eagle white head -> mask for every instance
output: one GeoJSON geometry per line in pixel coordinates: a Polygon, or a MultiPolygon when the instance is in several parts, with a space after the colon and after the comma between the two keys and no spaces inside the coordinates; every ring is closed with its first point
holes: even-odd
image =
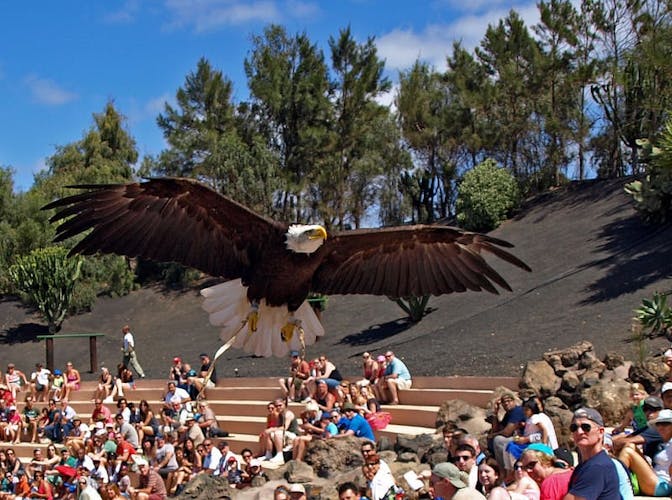
{"type": "Polygon", "coordinates": [[[314,252],[323,244],[327,237],[326,229],[319,225],[308,225],[294,224],[289,226],[286,236],[286,247],[294,252],[301,253],[310,254],[314,252]]]}

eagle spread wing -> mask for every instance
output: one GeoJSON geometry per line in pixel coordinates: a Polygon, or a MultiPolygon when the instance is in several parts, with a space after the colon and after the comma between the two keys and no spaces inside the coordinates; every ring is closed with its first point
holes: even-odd
{"type": "Polygon", "coordinates": [[[261,245],[286,231],[286,226],[259,215],[240,204],[191,179],[175,178],[161,178],[139,183],[120,185],[86,185],[74,186],[88,191],[61,199],[47,205],[44,209],[58,208],[51,222],[67,219],[58,227],[56,241],[60,241],[92,229],[70,252],[92,254],[98,251],[145,258],[161,262],[178,262],[216,276],[232,279],[244,276],[260,251],[261,245]]]}
{"type": "Polygon", "coordinates": [[[315,292],[329,294],[370,294],[402,297],[445,294],[455,292],[486,290],[498,294],[495,284],[510,291],[509,285],[486,261],[480,253],[488,252],[526,271],[531,271],[527,265],[501,247],[513,247],[508,242],[477,233],[466,232],[455,227],[419,225],[369,230],[360,230],[337,233],[319,249],[323,261],[313,276],[311,288],[315,292]]]}

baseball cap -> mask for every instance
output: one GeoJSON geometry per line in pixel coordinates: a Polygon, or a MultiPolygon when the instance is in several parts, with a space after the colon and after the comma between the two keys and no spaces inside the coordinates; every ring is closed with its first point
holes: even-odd
{"type": "Polygon", "coordinates": [[[290,352],[290,356],[293,357],[298,357],[299,355],[299,351],[293,350],[291,351],[290,352]]]}
{"type": "Polygon", "coordinates": [[[672,358],[672,348],[668,349],[662,355],[666,358],[672,358]]]}
{"type": "Polygon", "coordinates": [[[311,401],[307,403],[305,407],[305,411],[311,412],[312,411],[319,411],[319,406],[316,402],[311,400],[311,401]]]}
{"type": "Polygon", "coordinates": [[[304,485],[300,483],[295,483],[290,486],[289,491],[291,493],[304,493],[305,495],[306,491],[304,485]]]}
{"type": "Polygon", "coordinates": [[[356,410],[355,405],[349,402],[346,402],[343,406],[343,411],[354,410],[352,411],[356,410]]]}
{"type": "Polygon", "coordinates": [[[461,472],[453,463],[447,462],[443,462],[434,466],[432,473],[437,476],[448,480],[454,486],[459,489],[466,488],[467,486],[467,480],[466,474],[461,472]]]}
{"type": "Polygon", "coordinates": [[[599,425],[600,427],[604,427],[604,422],[602,417],[598,411],[591,408],[584,407],[580,408],[574,412],[573,419],[574,420],[578,418],[584,418],[592,421],[599,425]]]}
{"type": "Polygon", "coordinates": [[[668,409],[662,409],[658,414],[658,416],[654,419],[651,422],[655,424],[660,423],[672,423],[672,410],[668,409]]]}
{"type": "Polygon", "coordinates": [[[661,399],[655,396],[648,396],[644,401],[642,406],[649,409],[656,410],[663,409],[664,405],[661,399]]]}
{"type": "Polygon", "coordinates": [[[323,379],[318,379],[316,382],[317,386],[318,385],[326,384],[326,381],[323,379]]]}
{"type": "Polygon", "coordinates": [[[176,356],[176,357],[173,358],[173,363],[175,363],[176,364],[181,362],[182,361],[181,358],[176,356]]]}
{"type": "Polygon", "coordinates": [[[136,455],[133,455],[132,458],[134,462],[135,462],[137,466],[144,466],[149,465],[148,461],[145,459],[136,455]]]}
{"type": "Polygon", "coordinates": [[[671,390],[672,390],[672,382],[667,382],[665,383],[664,383],[661,389],[661,394],[663,394],[668,391],[671,390]]]}
{"type": "Polygon", "coordinates": [[[377,358],[376,358],[378,362],[382,362],[386,360],[385,359],[384,355],[378,355],[377,358]]]}
{"type": "Polygon", "coordinates": [[[324,411],[321,416],[321,419],[330,419],[332,416],[331,412],[327,411],[324,411]]]}

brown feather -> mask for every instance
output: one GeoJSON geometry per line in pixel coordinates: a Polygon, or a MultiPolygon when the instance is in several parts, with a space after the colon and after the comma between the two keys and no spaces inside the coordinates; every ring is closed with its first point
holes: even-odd
{"type": "Polygon", "coordinates": [[[486,261],[482,254],[487,252],[519,268],[529,271],[529,267],[505,249],[513,246],[504,240],[445,226],[414,226],[343,232],[334,234],[313,254],[296,254],[286,249],[285,236],[288,226],[263,217],[234,201],[191,179],[164,178],[124,185],[96,185],[76,186],[87,191],[55,201],[43,208],[57,210],[51,221],[62,221],[56,232],[58,241],[89,231],[71,252],[90,254],[99,251],[163,261],[175,261],[201,270],[211,275],[227,278],[242,278],[251,299],[266,299],[269,305],[277,306],[285,304],[291,309],[298,308],[310,291],[329,294],[371,294],[401,297],[444,294],[469,290],[498,293],[496,286],[510,290],[508,283],[486,261]]]}

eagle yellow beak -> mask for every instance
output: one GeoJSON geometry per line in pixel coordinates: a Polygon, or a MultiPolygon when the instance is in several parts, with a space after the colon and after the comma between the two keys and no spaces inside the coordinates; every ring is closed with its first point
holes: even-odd
{"type": "Polygon", "coordinates": [[[321,226],[319,226],[310,231],[309,238],[309,239],[313,240],[317,239],[321,239],[326,240],[327,238],[327,233],[325,228],[321,226]]]}

